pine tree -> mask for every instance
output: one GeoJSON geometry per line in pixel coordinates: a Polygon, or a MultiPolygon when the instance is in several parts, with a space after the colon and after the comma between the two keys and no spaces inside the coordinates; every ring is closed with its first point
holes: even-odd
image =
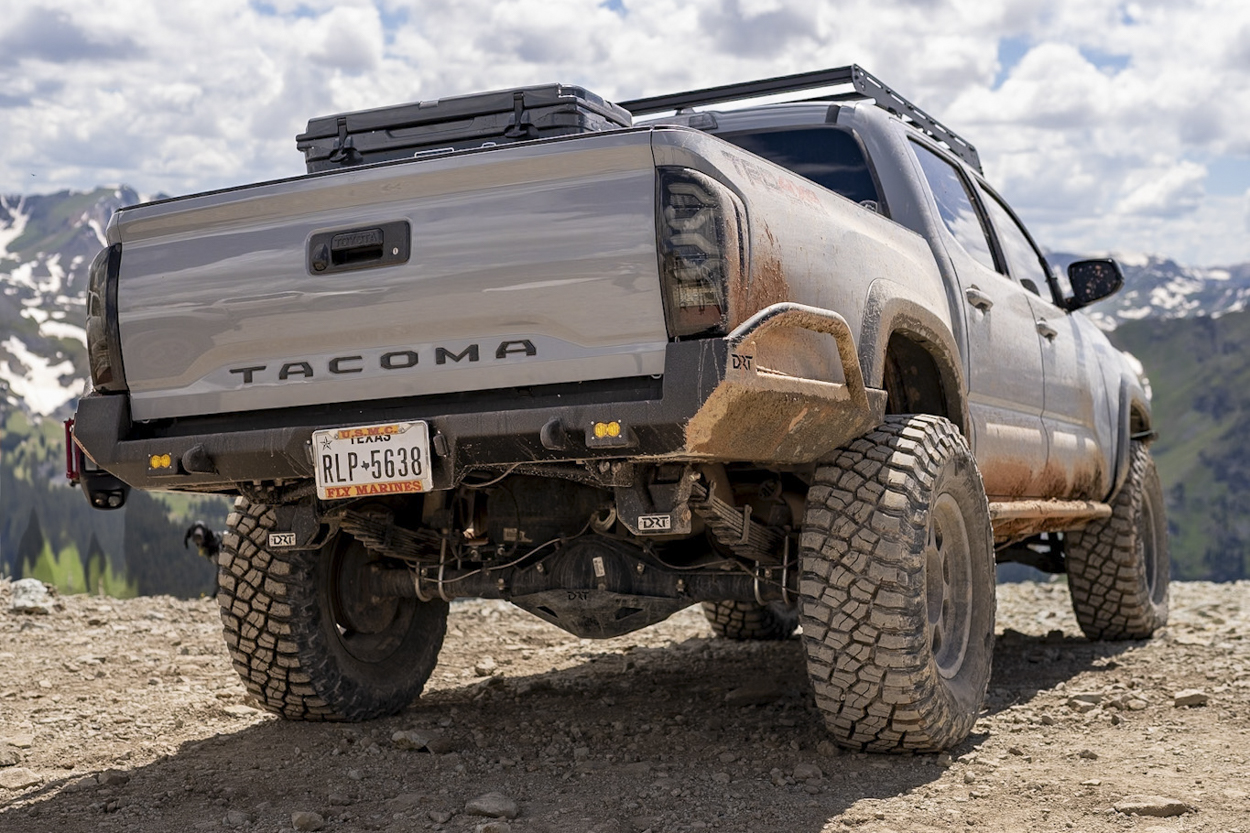
{"type": "Polygon", "coordinates": [[[33,571],[36,564],[45,549],[46,541],[37,511],[32,507],[27,527],[20,540],[18,549],[15,573],[17,577],[28,575],[33,571]]]}

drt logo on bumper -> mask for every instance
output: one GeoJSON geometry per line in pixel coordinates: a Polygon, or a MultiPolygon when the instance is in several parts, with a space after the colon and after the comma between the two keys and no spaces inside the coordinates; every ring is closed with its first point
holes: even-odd
{"type": "Polygon", "coordinates": [[[666,532],[670,530],[672,525],[672,520],[671,515],[667,513],[661,514],[648,514],[640,515],[638,519],[638,529],[640,533],[657,532],[666,532]]]}
{"type": "Polygon", "coordinates": [[[269,548],[273,549],[290,548],[295,547],[297,543],[295,532],[271,532],[268,537],[268,542],[269,548]]]}

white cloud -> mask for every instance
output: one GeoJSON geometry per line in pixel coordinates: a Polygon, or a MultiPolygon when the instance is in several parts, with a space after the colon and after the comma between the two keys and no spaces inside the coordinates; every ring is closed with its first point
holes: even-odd
{"type": "Polygon", "coordinates": [[[122,181],[148,193],[180,193],[298,174],[303,166],[293,140],[308,118],[344,110],[560,80],[620,99],[858,62],[978,145],[989,176],[1044,242],[1055,248],[1134,248],[1113,235],[1147,240],[1146,248],[1193,262],[1211,263],[1212,250],[1250,261],[1240,206],[1227,215],[1228,199],[1204,186],[1202,169],[1223,155],[1250,156],[1250,5],[1236,0],[1179,0],[1127,3],[1117,0],[843,0],[837,4],[792,0],[624,0],[620,12],[594,0],[232,0],[190,4],[148,0],[0,0],[0,14],[12,32],[39,29],[39,44],[0,50],[0,122],[7,144],[0,161],[0,193],[28,193],[122,181]],[[1006,37],[1029,46],[996,90],[1000,41],[1006,37]],[[1196,215],[1215,225],[1195,237],[1190,223],[1196,215]],[[1215,233],[1229,238],[1216,247],[1197,243],[1215,233]]]}
{"type": "Polygon", "coordinates": [[[1123,213],[1164,217],[1173,217],[1191,212],[1199,206],[1205,193],[1203,187],[1207,172],[1205,167],[1186,160],[1177,163],[1159,159],[1154,168],[1139,168],[1131,172],[1125,179],[1126,194],[1117,205],[1118,211],[1123,213]]]}

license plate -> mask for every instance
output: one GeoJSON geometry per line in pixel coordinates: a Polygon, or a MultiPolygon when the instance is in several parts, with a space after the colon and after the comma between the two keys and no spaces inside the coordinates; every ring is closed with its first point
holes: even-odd
{"type": "Polygon", "coordinates": [[[390,494],[427,492],[433,488],[429,457],[428,427],[425,422],[404,422],[378,425],[350,427],[317,431],[313,435],[317,494],[320,499],[326,500],[390,494]]]}

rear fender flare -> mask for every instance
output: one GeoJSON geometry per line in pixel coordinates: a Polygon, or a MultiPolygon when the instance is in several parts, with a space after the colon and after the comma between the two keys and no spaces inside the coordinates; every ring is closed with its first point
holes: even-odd
{"type": "Polygon", "coordinates": [[[890,280],[878,279],[870,285],[864,308],[864,317],[860,335],[859,358],[865,383],[869,387],[880,389],[884,386],[885,360],[890,339],[895,335],[904,335],[922,345],[936,365],[941,378],[947,416],[961,431],[965,437],[970,437],[970,426],[966,403],[966,383],[959,351],[949,325],[933,312],[929,303],[914,290],[890,280]]]}

